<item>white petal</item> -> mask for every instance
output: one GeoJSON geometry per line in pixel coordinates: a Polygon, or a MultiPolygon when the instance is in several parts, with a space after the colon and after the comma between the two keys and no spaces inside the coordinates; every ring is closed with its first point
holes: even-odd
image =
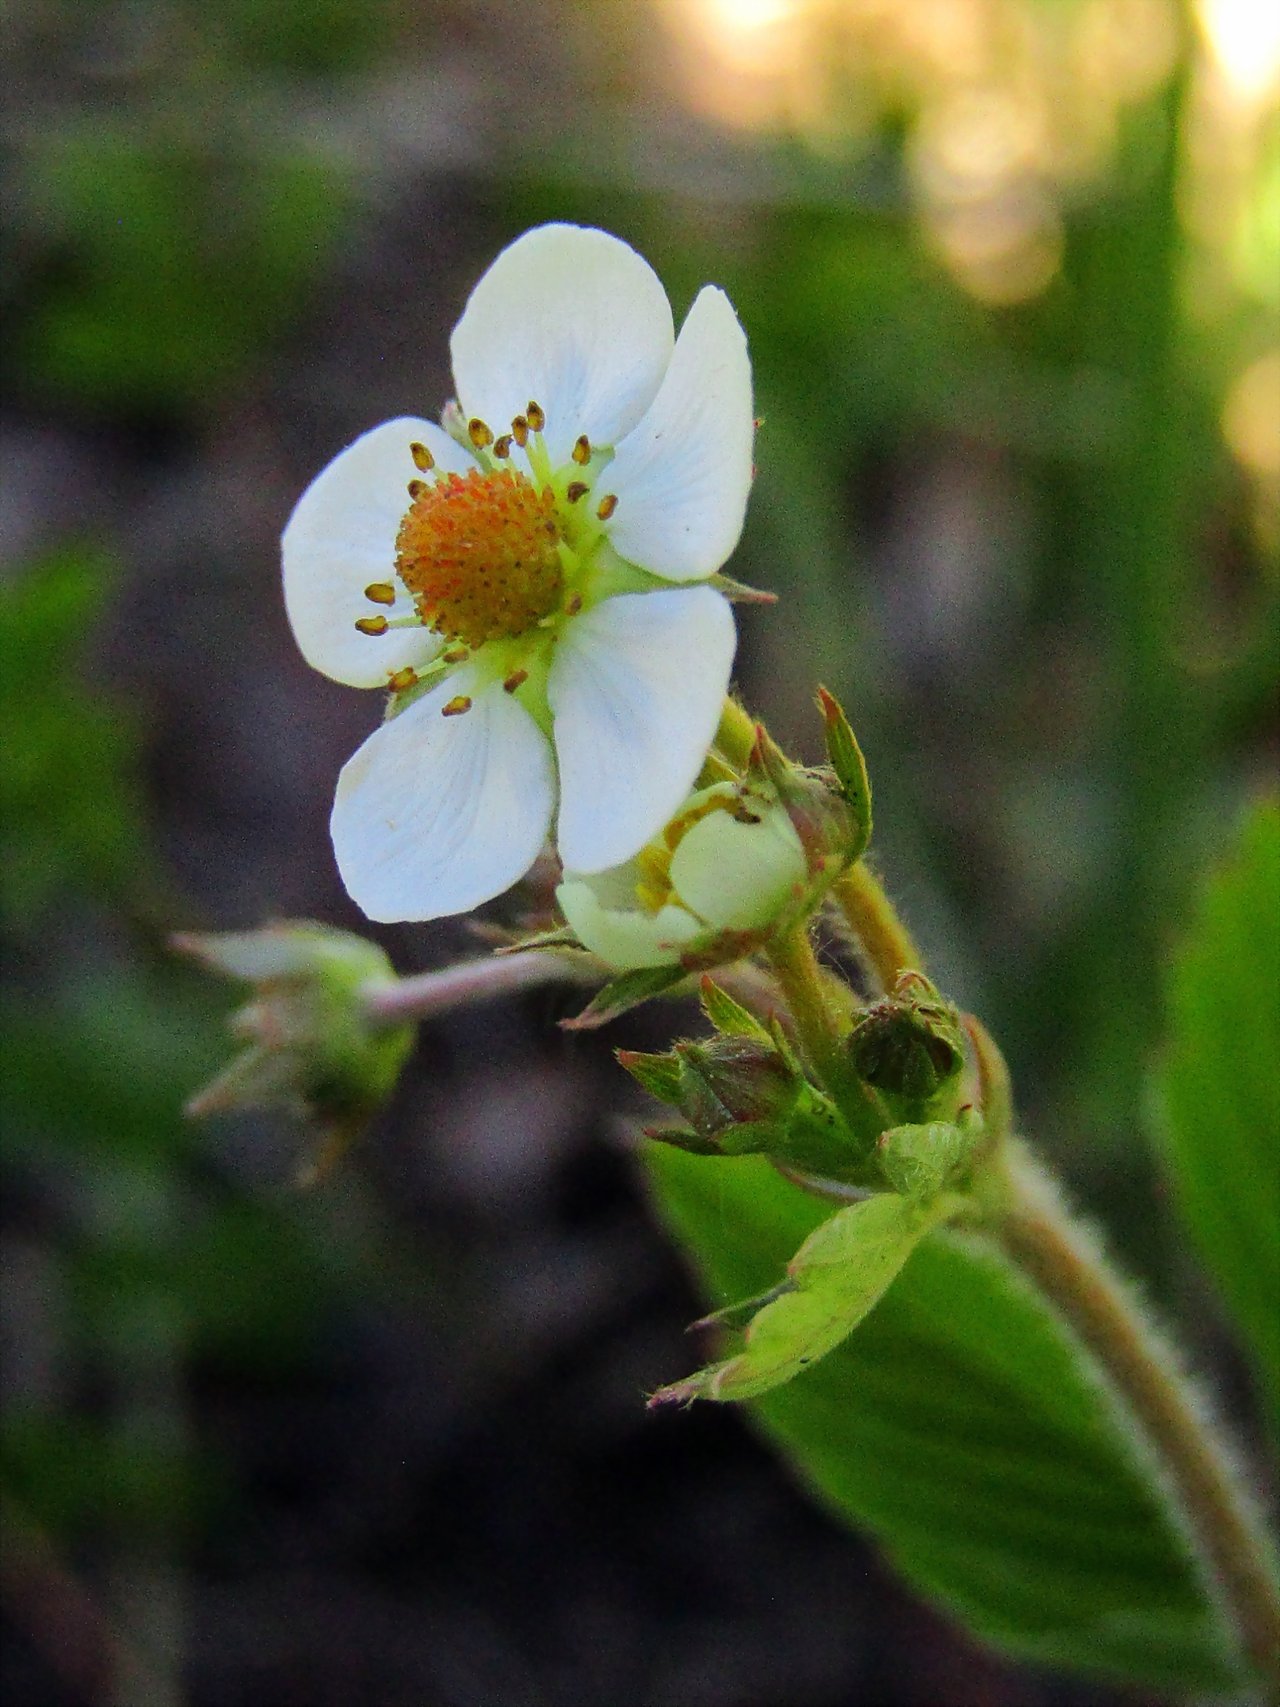
{"type": "Polygon", "coordinates": [[[560,770],[559,850],[566,867],[589,874],[626,861],[657,833],[681,805],[701,767],[717,727],[735,648],[735,628],[729,603],[707,587],[618,596],[602,603],[567,625],[547,682],[560,770]]]}
{"type": "Polygon", "coordinates": [[[668,965],[678,961],[682,947],[702,931],[701,923],[682,907],[667,905],[654,915],[637,907],[631,910],[604,906],[589,880],[570,877],[557,888],[557,900],[564,917],[583,944],[616,971],[668,965]]]}
{"type": "Polygon", "coordinates": [[[511,887],[532,864],[545,840],[555,798],[550,746],[527,712],[495,683],[482,690],[462,670],[376,730],[348,762],[340,774],[330,826],[338,865],[348,892],[369,918],[384,922],[427,919],[463,912],[511,887]],[[470,711],[444,718],[441,707],[457,694],[475,691],[470,711]]]}
{"type": "Polygon", "coordinates": [[[327,676],[355,687],[385,686],[389,674],[405,666],[425,663],[441,646],[439,637],[422,627],[393,629],[375,638],[359,633],[354,621],[380,613],[390,618],[413,614],[413,603],[394,575],[395,543],[400,523],[409,506],[407,483],[418,475],[408,448],[414,441],[426,444],[443,470],[462,473],[475,464],[465,451],[430,422],[409,417],[388,421],[359,437],[322,470],[299,499],[282,538],[285,606],[297,644],[308,662],[327,676]],[[366,585],[388,581],[398,588],[394,607],[374,606],[363,596],[366,585]]]}
{"type": "Polygon", "coordinates": [[[720,569],[740,538],[751,481],[754,431],[750,365],[743,331],[725,294],[712,286],[701,290],[682,328],[663,384],[644,418],[618,447],[616,457],[602,475],[603,486],[620,500],[609,534],[618,553],[629,561],[673,581],[700,579],[720,569]]]}
{"type": "Polygon", "coordinates": [[[769,924],[795,897],[808,876],[802,843],[784,810],[777,805],[766,807],[756,822],[741,822],[725,811],[710,812],[687,831],[671,856],[670,880],[681,901],[717,929],[750,930],[769,924]]]}
{"type": "Polygon", "coordinates": [[[546,438],[554,463],[563,462],[579,434],[586,433],[593,444],[613,445],[635,425],[655,396],[673,350],[672,314],[662,284],[648,264],[624,242],[602,231],[556,223],[531,230],[501,253],[475,287],[450,342],[458,397],[468,416],[478,416],[501,434],[532,399],[547,415],[546,438]]]}

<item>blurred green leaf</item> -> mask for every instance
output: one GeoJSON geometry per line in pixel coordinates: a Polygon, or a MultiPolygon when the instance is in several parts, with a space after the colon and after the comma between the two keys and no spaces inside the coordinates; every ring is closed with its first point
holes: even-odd
{"type": "Polygon", "coordinates": [[[83,548],[62,552],[0,588],[0,717],[8,734],[0,749],[0,812],[9,830],[0,849],[0,924],[14,931],[31,930],[53,904],[74,892],[115,890],[133,881],[142,861],[144,809],[134,770],[134,738],[127,720],[78,679],[77,668],[115,571],[107,554],[83,548]]]}
{"type": "Polygon", "coordinates": [[[52,133],[35,145],[26,166],[28,200],[39,209],[44,237],[58,248],[61,262],[13,333],[18,362],[42,387],[91,405],[169,410],[197,408],[222,400],[293,311],[301,291],[338,232],[348,204],[343,180],[332,162],[299,155],[237,156],[135,127],[86,126],[52,133]]]}
{"type": "MultiPolygon", "coordinates": [[[[1227,1642],[1159,1496],[1055,1320],[999,1257],[961,1240],[935,1235],[925,1241],[857,1332],[808,1373],[756,1403],[763,1426],[838,1514],[875,1534],[904,1574],[984,1638],[1017,1654],[1162,1689],[1222,1689],[1234,1680],[1227,1642]]],[[[773,1285],[790,1252],[827,1211],[756,1159],[710,1161],[654,1146],[647,1160],[663,1214],[693,1252],[714,1296],[735,1299],[773,1285]]]]}
{"type": "Polygon", "coordinates": [[[1172,966],[1169,982],[1170,1039],[1158,1073],[1160,1129],[1179,1204],[1193,1238],[1231,1308],[1250,1348],[1280,1440],[1280,799],[1258,801],[1243,824],[1231,856],[1207,879],[1193,924],[1172,966]]]}

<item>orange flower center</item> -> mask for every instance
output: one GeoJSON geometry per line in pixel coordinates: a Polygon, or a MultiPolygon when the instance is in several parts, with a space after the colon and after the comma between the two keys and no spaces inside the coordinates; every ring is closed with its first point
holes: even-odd
{"type": "Polygon", "coordinates": [[[413,597],[422,621],[439,633],[475,648],[489,640],[520,635],[555,610],[563,589],[563,572],[558,547],[563,537],[551,488],[540,489],[512,467],[447,474],[430,483],[421,482],[396,536],[396,570],[413,597]]]}

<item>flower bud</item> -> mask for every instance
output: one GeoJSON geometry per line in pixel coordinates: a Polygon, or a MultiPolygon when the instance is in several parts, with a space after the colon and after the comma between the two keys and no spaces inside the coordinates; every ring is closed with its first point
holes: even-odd
{"type": "Polygon", "coordinates": [[[583,945],[618,971],[677,964],[703,967],[739,957],[761,945],[778,922],[804,904],[809,879],[804,851],[789,816],[767,786],[724,782],[695,792],[657,838],[626,864],[597,874],[566,872],[556,894],[563,915],[583,945]]]}
{"type": "Polygon", "coordinates": [[[413,1042],[412,1025],[377,1026],[369,1020],[363,997],[370,986],[395,981],[389,958],[375,944],[351,934],[306,921],[272,925],[250,932],[175,936],[174,946],[212,970],[254,985],[254,999],[231,1016],[228,1027],[246,1046],[212,1082],[190,1099],[186,1111],[195,1117],[234,1109],[275,1105],[288,1107],[322,1124],[330,1137],[320,1160],[325,1163],[352,1139],[393,1089],[413,1042]]]}
{"type": "Polygon", "coordinates": [[[867,1010],[851,1031],[847,1046],[856,1074],[877,1093],[897,1120],[907,1123],[950,1118],[956,1112],[965,1057],[959,1016],[921,973],[901,973],[890,995],[867,1010]]]}

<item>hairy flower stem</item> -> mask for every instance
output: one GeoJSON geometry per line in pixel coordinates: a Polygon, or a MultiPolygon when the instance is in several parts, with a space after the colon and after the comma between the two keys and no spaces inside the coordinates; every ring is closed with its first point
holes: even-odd
{"type": "Polygon", "coordinates": [[[363,988],[364,1009],[369,1023],[380,1028],[425,1019],[453,1008],[554,982],[601,983],[608,977],[607,971],[584,955],[581,969],[566,957],[532,949],[524,952],[483,958],[389,982],[370,983],[363,988]]]}
{"type": "MultiPolygon", "coordinates": [[[[986,1214],[985,1229],[1026,1277],[1054,1304],[1096,1365],[1147,1448],[1214,1595],[1256,1674],[1267,1682],[1268,1700],[1280,1703],[1280,1590],[1273,1547],[1236,1470],[1231,1450],[1184,1375],[1179,1360],[1089,1233],[1071,1216],[1049,1171],[1015,1138],[998,1144],[980,1184],[986,1214]]],[[[910,939],[875,876],[860,862],[836,885],[836,899],[881,981],[888,987],[901,969],[920,966],[910,939]]],[[[978,1043],[989,1043],[979,1027],[978,1043]]],[[[789,999],[792,991],[778,970],[789,999]]]]}
{"type": "Polygon", "coordinates": [[[860,946],[867,961],[885,990],[891,990],[900,971],[920,967],[920,956],[908,932],[879,882],[863,860],[859,860],[841,875],[832,886],[831,895],[860,946]]]}
{"type": "Polygon", "coordinates": [[[1280,1702],[1280,1590],[1270,1541],[1224,1443],[1183,1373],[1177,1357],[1128,1288],[1112,1271],[1092,1235],[1067,1212],[1053,1178],[1017,1140],[1005,1146],[997,1167],[1004,1201],[989,1229],[1017,1266],[1055,1303],[1138,1423],[1210,1584],[1250,1663],[1280,1702]]]}

